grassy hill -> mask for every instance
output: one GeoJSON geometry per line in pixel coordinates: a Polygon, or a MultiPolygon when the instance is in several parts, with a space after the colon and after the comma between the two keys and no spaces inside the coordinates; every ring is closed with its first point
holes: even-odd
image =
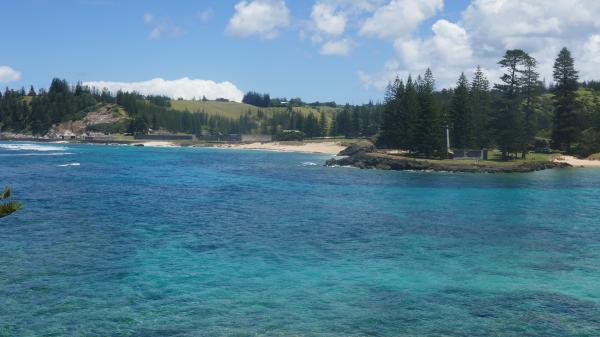
{"type": "Polygon", "coordinates": [[[198,112],[203,111],[207,113],[236,119],[250,110],[254,114],[259,108],[247,104],[235,102],[204,101],[178,100],[171,100],[171,106],[174,110],[194,112],[198,112]]]}
{"type": "MultiPolygon", "coordinates": [[[[267,113],[282,112],[286,110],[286,108],[276,107],[278,108],[260,108],[250,105],[242,103],[234,102],[202,101],[180,100],[171,100],[171,106],[174,110],[194,112],[204,111],[209,114],[217,115],[229,118],[236,119],[250,110],[253,114],[259,110],[261,110],[267,113]]],[[[306,115],[307,115],[311,112],[318,116],[323,110],[330,119],[335,112],[341,109],[327,106],[312,107],[310,106],[305,106],[303,107],[297,107],[293,109],[306,115]]]]}

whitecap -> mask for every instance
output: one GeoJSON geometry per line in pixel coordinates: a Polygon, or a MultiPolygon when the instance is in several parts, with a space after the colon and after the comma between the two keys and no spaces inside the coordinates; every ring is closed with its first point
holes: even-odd
{"type": "Polygon", "coordinates": [[[318,166],[318,164],[313,162],[304,162],[303,161],[302,166],[318,166]]]}
{"type": "Polygon", "coordinates": [[[13,156],[61,156],[74,155],[74,153],[66,152],[55,152],[51,153],[28,153],[16,154],[13,156]]]}
{"type": "Polygon", "coordinates": [[[80,166],[80,163],[67,163],[69,164],[56,165],[59,167],[63,167],[76,166],[80,166]]]}
{"type": "Polygon", "coordinates": [[[42,152],[55,151],[64,151],[68,148],[61,146],[46,145],[34,144],[0,144],[0,148],[13,151],[38,151],[42,152]]]}

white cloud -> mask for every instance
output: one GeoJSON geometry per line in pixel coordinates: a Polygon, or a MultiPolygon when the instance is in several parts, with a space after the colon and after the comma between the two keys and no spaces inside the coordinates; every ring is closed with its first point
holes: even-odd
{"type": "Polygon", "coordinates": [[[152,28],[151,29],[147,37],[152,40],[158,39],[165,35],[168,37],[175,38],[179,37],[185,34],[185,30],[181,26],[177,25],[171,24],[168,17],[160,18],[155,17],[152,13],[146,12],[143,16],[143,20],[145,24],[152,28]]]}
{"type": "Polygon", "coordinates": [[[392,0],[386,5],[377,9],[373,15],[365,21],[360,29],[360,35],[366,36],[370,35],[385,39],[394,39],[403,37],[415,31],[422,22],[436,14],[439,11],[443,9],[443,0],[392,0]]]}
{"type": "Polygon", "coordinates": [[[0,66],[0,83],[6,83],[18,81],[21,79],[21,73],[15,70],[9,66],[0,66]]]}
{"type": "Polygon", "coordinates": [[[319,52],[324,55],[328,55],[347,56],[349,55],[355,43],[349,38],[333,41],[329,41],[323,44],[319,52]]]}
{"type": "Polygon", "coordinates": [[[290,12],[283,0],[255,0],[251,1],[241,1],[235,5],[235,13],[229,22],[226,31],[229,35],[241,37],[248,37],[253,35],[257,35],[265,39],[271,39],[276,38],[279,34],[280,29],[287,27],[290,23],[290,12]]]}
{"type": "Polygon", "coordinates": [[[432,68],[437,81],[438,87],[446,87],[454,85],[459,74],[475,67],[475,62],[468,34],[464,28],[456,24],[442,19],[432,25],[433,36],[425,39],[417,38],[404,38],[395,40],[394,45],[398,58],[397,60],[389,61],[380,73],[372,75],[368,75],[363,72],[359,77],[367,87],[384,88],[391,79],[395,78],[397,73],[418,75],[423,73],[428,68],[432,68]]]}
{"type": "Polygon", "coordinates": [[[335,9],[331,6],[324,3],[318,2],[313,6],[311,14],[311,18],[315,26],[319,32],[330,35],[336,36],[344,33],[346,26],[346,18],[343,14],[339,13],[335,13],[335,9]]]}
{"type": "Polygon", "coordinates": [[[211,7],[202,11],[198,14],[198,16],[202,22],[208,22],[212,17],[214,14],[214,12],[211,7]]]}
{"type": "Polygon", "coordinates": [[[208,99],[225,98],[237,102],[241,102],[244,93],[232,83],[227,81],[219,83],[213,81],[207,80],[192,79],[185,77],[177,80],[167,80],[160,78],[156,78],[148,81],[134,82],[91,81],[83,83],[85,85],[98,88],[106,88],[114,93],[119,90],[128,91],[135,91],[141,94],[148,95],[165,95],[174,98],[180,97],[186,99],[201,98],[205,95],[208,99]]]}
{"type": "Polygon", "coordinates": [[[581,52],[580,53],[580,59],[576,61],[576,66],[580,72],[580,77],[585,80],[598,79],[600,75],[599,73],[600,65],[600,34],[592,34],[585,43],[581,52]]]}
{"type": "Polygon", "coordinates": [[[554,60],[560,49],[565,46],[571,50],[575,60],[577,68],[587,70],[581,73],[583,78],[600,78],[600,71],[598,59],[593,57],[594,37],[600,29],[600,22],[596,19],[600,10],[600,1],[594,0],[549,1],[543,0],[474,0],[465,11],[462,18],[463,24],[472,37],[472,46],[483,46],[482,50],[474,48],[476,54],[484,64],[491,66],[493,62],[498,60],[507,49],[519,48],[528,52],[538,60],[538,65],[542,76],[551,79],[554,60]]]}

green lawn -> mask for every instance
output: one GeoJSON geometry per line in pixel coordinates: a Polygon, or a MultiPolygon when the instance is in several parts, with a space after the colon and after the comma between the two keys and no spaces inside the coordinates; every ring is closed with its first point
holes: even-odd
{"type": "Polygon", "coordinates": [[[443,160],[432,160],[428,159],[429,162],[436,163],[451,165],[474,165],[478,164],[483,165],[500,166],[515,165],[519,165],[525,163],[545,161],[549,161],[552,154],[534,153],[529,153],[525,159],[515,159],[507,161],[500,161],[501,153],[499,150],[490,150],[488,156],[488,160],[455,160],[451,159],[443,160]]]}
{"type": "MultiPolygon", "coordinates": [[[[203,111],[209,114],[222,116],[224,117],[237,119],[242,115],[249,111],[255,114],[259,109],[270,115],[275,112],[283,112],[287,109],[282,107],[264,108],[260,108],[247,104],[235,102],[199,101],[182,100],[171,100],[171,106],[174,110],[196,112],[203,111]]],[[[334,113],[340,109],[327,106],[314,107],[305,106],[293,108],[297,111],[307,115],[312,111],[317,117],[322,110],[331,119],[334,113]]]]}
{"type": "Polygon", "coordinates": [[[202,101],[180,100],[173,100],[171,103],[171,107],[176,110],[182,111],[197,112],[203,111],[209,114],[217,115],[229,118],[237,119],[248,111],[254,113],[258,112],[258,108],[247,104],[232,102],[202,101]]]}

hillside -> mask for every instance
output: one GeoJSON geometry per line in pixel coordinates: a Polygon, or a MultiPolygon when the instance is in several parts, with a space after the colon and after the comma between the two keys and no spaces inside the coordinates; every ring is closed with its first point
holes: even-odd
{"type": "MultiPolygon", "coordinates": [[[[248,111],[254,113],[260,110],[268,114],[276,112],[282,112],[287,109],[282,107],[260,108],[243,103],[233,102],[205,101],[177,100],[171,100],[171,108],[175,110],[181,111],[198,112],[203,111],[211,115],[217,115],[223,117],[237,119],[248,111]]],[[[306,106],[293,108],[296,111],[308,115],[312,112],[317,116],[322,110],[331,120],[334,114],[341,109],[328,106],[317,106],[319,107],[306,106]]]]}
{"type": "Polygon", "coordinates": [[[209,114],[222,116],[223,117],[237,119],[244,114],[249,111],[253,113],[257,112],[258,108],[251,105],[235,102],[205,101],[179,100],[171,100],[171,107],[175,110],[181,111],[198,112],[203,111],[209,114]]]}

